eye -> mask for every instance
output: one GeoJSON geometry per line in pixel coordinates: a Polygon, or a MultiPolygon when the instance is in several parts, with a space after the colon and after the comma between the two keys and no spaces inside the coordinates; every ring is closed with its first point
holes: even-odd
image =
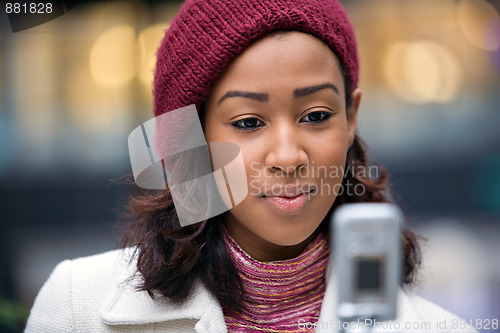
{"type": "Polygon", "coordinates": [[[244,130],[249,131],[254,130],[260,127],[264,126],[264,123],[260,120],[254,117],[249,117],[234,122],[233,121],[232,126],[239,130],[244,130]]]}
{"type": "Polygon", "coordinates": [[[324,121],[330,117],[332,115],[328,112],[322,111],[317,111],[309,113],[308,114],[301,118],[300,122],[316,123],[320,123],[324,121]]]}

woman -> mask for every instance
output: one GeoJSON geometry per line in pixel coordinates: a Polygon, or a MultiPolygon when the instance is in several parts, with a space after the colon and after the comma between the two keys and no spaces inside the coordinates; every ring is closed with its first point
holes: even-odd
{"type": "MultiPolygon", "coordinates": [[[[240,147],[250,188],[244,200],[229,211],[201,223],[181,228],[170,190],[150,194],[131,200],[133,223],[124,240],[125,249],[62,263],[57,267],[37,297],[27,327],[28,332],[48,331],[115,332],[157,331],[176,332],[261,332],[337,331],[333,279],[327,274],[329,218],[338,206],[351,202],[391,202],[385,171],[373,178],[355,171],[367,167],[366,153],[356,132],[356,118],[362,92],[358,89],[358,60],[354,32],[338,0],[187,0],[167,32],[158,50],[154,84],[154,111],[156,116],[193,104],[197,106],[207,142],[233,142],[240,147]],[[352,191],[355,186],[361,187],[364,191],[352,191]]],[[[420,331],[414,324],[425,321],[431,323],[430,331],[437,331],[436,321],[447,321],[449,325],[440,331],[469,331],[451,326],[458,318],[403,289],[399,297],[399,322],[403,331],[420,331]]],[[[404,262],[403,283],[406,287],[412,283],[419,263],[419,248],[414,233],[403,227],[404,262]]]]}

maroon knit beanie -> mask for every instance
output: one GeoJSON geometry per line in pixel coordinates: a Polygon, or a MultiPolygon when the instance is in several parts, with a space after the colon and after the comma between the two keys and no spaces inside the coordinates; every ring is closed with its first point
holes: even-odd
{"type": "Polygon", "coordinates": [[[169,111],[193,104],[199,107],[208,94],[213,83],[234,57],[253,41],[277,30],[294,30],[310,34],[320,39],[331,48],[340,61],[346,80],[346,85],[352,93],[357,86],[359,69],[356,40],[353,29],[341,5],[338,0],[186,0],[167,31],[158,51],[153,90],[154,96],[154,114],[157,116],[169,111]]]}

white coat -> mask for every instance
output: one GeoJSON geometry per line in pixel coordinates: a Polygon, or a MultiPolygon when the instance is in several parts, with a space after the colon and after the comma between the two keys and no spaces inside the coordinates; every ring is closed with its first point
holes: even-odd
{"type": "MultiPolygon", "coordinates": [[[[152,299],[145,291],[136,291],[137,280],[131,280],[130,276],[135,273],[135,261],[131,259],[132,250],[116,250],[89,257],[63,261],[55,269],[38,294],[28,320],[25,332],[29,333],[56,332],[80,332],[84,333],[103,332],[173,332],[177,333],[186,332],[220,333],[227,332],[222,309],[218,301],[201,283],[197,283],[190,298],[180,306],[175,305],[165,298],[152,299]]],[[[460,329],[460,319],[452,314],[412,293],[401,290],[398,297],[398,322],[380,324],[375,328],[395,328],[400,332],[477,332],[471,328],[460,329]]],[[[302,327],[307,327],[316,332],[338,332],[338,321],[335,315],[335,280],[327,278],[327,285],[319,319],[316,327],[309,323],[301,322],[302,327]]]]}

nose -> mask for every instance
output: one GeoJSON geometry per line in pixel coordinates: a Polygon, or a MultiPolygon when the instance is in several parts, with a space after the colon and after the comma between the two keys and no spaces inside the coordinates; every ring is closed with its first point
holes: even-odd
{"type": "Polygon", "coordinates": [[[293,172],[307,165],[308,161],[308,157],[304,143],[299,132],[293,124],[276,124],[270,131],[270,135],[268,143],[268,153],[267,151],[265,162],[268,169],[273,172],[282,171],[288,174],[293,172]]]}

